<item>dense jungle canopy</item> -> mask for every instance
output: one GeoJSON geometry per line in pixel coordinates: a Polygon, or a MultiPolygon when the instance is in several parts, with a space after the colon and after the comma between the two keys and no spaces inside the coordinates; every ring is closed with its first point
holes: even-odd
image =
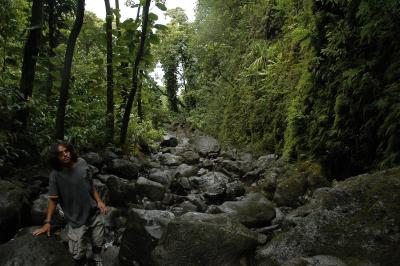
{"type": "Polygon", "coordinates": [[[190,23],[182,8],[167,10],[164,0],[115,1],[114,6],[126,5],[133,7],[134,19],[121,20],[118,8],[110,8],[109,0],[99,1],[108,12],[104,19],[84,9],[85,0],[0,0],[0,164],[1,175],[9,175],[15,167],[39,161],[44,158],[49,144],[55,140],[64,138],[80,149],[93,149],[110,145],[121,145],[125,151],[139,152],[162,136],[164,125],[176,122],[196,128],[213,135],[227,145],[259,153],[271,152],[290,161],[311,161],[319,164],[330,179],[341,179],[358,173],[391,167],[400,163],[400,19],[400,0],[352,0],[198,0],[195,21],[190,23]],[[154,7],[164,11],[172,19],[165,25],[158,25],[154,7]],[[164,74],[163,85],[159,85],[152,74],[157,64],[161,65],[164,74]]]}

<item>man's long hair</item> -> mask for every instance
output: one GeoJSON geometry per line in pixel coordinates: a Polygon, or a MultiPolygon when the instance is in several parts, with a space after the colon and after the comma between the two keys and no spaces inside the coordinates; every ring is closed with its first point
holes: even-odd
{"type": "Polygon", "coordinates": [[[58,141],[58,142],[53,143],[50,148],[48,155],[48,162],[51,168],[58,171],[62,170],[63,165],[62,164],[58,158],[58,146],[62,146],[66,148],[70,153],[71,159],[71,161],[76,162],[77,162],[78,157],[73,147],[70,143],[67,143],[62,141],[58,141]]]}

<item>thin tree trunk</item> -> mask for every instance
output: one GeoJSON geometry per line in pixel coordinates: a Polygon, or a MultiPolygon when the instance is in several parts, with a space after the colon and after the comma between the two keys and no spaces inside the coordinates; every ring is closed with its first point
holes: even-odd
{"type": "Polygon", "coordinates": [[[135,60],[133,68],[132,79],[132,84],[130,92],[128,98],[124,113],[121,128],[120,141],[121,145],[125,143],[128,129],[130,115],[138,83],[138,75],[139,65],[143,55],[144,51],[145,44],[147,32],[148,16],[149,12],[149,8],[151,0],[146,0],[145,5],[143,8],[143,19],[141,36],[140,43],[135,60]]]}
{"type": "MultiPolygon", "coordinates": [[[[31,14],[30,27],[28,37],[24,47],[24,54],[22,70],[21,78],[20,83],[20,90],[23,96],[23,102],[27,103],[32,96],[33,87],[37,58],[39,51],[39,45],[41,36],[43,15],[43,0],[34,0],[32,5],[31,14]]],[[[18,113],[18,119],[21,123],[23,132],[27,130],[27,126],[29,114],[27,107],[26,106],[18,113]]]]}
{"type": "Polygon", "coordinates": [[[52,59],[55,55],[54,49],[56,48],[57,44],[55,33],[55,4],[56,0],[49,0],[48,3],[49,8],[48,15],[48,25],[49,31],[48,36],[49,40],[48,55],[48,69],[47,78],[46,95],[47,101],[49,104],[53,85],[53,73],[55,68],[52,62],[51,61],[52,59]]]}
{"type": "Polygon", "coordinates": [[[116,26],[118,34],[118,38],[121,34],[120,27],[120,17],[121,17],[120,13],[119,4],[119,0],[115,0],[115,8],[117,11],[118,15],[116,15],[116,26]]]}
{"type": "Polygon", "coordinates": [[[137,97],[137,113],[139,118],[141,122],[143,121],[143,117],[142,102],[142,93],[143,81],[144,75],[143,70],[140,70],[140,75],[138,88],[137,97]]]}
{"type": "Polygon", "coordinates": [[[114,110],[113,87],[113,62],[112,39],[112,12],[110,6],[109,0],[105,0],[106,16],[106,33],[107,55],[107,104],[106,119],[107,137],[109,142],[113,144],[114,128],[114,110]]]}
{"type": "Polygon", "coordinates": [[[85,0],[78,0],[77,8],[76,17],[71,33],[70,33],[65,55],[64,67],[63,70],[59,100],[56,119],[56,139],[64,140],[64,126],[65,114],[66,106],[68,98],[68,93],[70,81],[72,63],[74,50],[77,38],[79,34],[82,27],[84,15],[85,0]]]}

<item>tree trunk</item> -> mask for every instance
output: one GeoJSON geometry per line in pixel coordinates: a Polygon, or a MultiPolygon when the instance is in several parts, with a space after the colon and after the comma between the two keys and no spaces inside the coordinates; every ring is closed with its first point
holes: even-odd
{"type": "Polygon", "coordinates": [[[106,33],[107,55],[107,103],[106,118],[107,138],[110,143],[113,143],[114,129],[114,110],[113,87],[113,65],[112,36],[112,19],[113,15],[111,10],[109,0],[105,0],[106,16],[106,33]]]}
{"type": "Polygon", "coordinates": [[[84,15],[85,0],[78,0],[77,7],[76,17],[71,33],[70,33],[66,50],[65,57],[64,65],[61,84],[59,101],[58,106],[56,120],[56,139],[64,140],[64,126],[65,114],[66,106],[68,98],[68,94],[73,56],[76,41],[82,27],[84,15]]]}
{"type": "MultiPolygon", "coordinates": [[[[43,0],[34,0],[32,5],[30,25],[28,37],[24,47],[24,54],[23,61],[21,78],[20,83],[20,90],[23,97],[22,101],[27,104],[29,100],[32,96],[33,87],[37,57],[39,52],[39,45],[41,36],[43,15],[43,0]]],[[[18,119],[22,125],[22,131],[26,131],[29,113],[27,105],[26,107],[25,105],[18,115],[18,119]]]]}
{"type": "Polygon", "coordinates": [[[141,37],[140,41],[140,45],[137,52],[133,68],[132,79],[132,84],[130,92],[128,98],[124,113],[121,128],[120,141],[121,145],[125,143],[128,129],[130,115],[135,94],[137,89],[138,81],[138,75],[139,65],[144,52],[144,48],[146,39],[147,31],[149,8],[151,0],[146,0],[145,5],[143,9],[143,19],[141,37]]]}
{"type": "Polygon", "coordinates": [[[143,121],[143,117],[142,102],[142,92],[143,82],[144,74],[142,69],[140,72],[139,85],[138,84],[137,100],[137,113],[139,118],[141,122],[143,121]]]}
{"type": "Polygon", "coordinates": [[[55,69],[54,65],[51,61],[52,59],[55,55],[54,49],[56,48],[57,44],[55,33],[56,22],[55,19],[55,5],[56,0],[49,0],[48,3],[49,8],[48,11],[48,26],[49,30],[48,35],[49,44],[48,51],[48,71],[47,76],[46,95],[47,101],[49,104],[53,85],[53,73],[55,69]]]}
{"type": "Polygon", "coordinates": [[[176,73],[177,71],[177,65],[175,62],[171,64],[171,63],[166,66],[165,73],[164,77],[166,81],[166,86],[170,110],[174,112],[178,112],[178,102],[177,95],[178,85],[176,73]]]}

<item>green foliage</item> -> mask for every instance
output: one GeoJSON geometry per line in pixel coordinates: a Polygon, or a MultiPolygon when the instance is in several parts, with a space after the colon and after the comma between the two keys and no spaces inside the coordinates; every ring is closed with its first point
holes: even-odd
{"type": "Polygon", "coordinates": [[[196,105],[188,112],[188,120],[196,123],[225,142],[262,152],[269,150],[292,160],[303,160],[308,159],[321,162],[328,176],[339,178],[371,169],[392,166],[400,163],[399,120],[399,39],[399,29],[394,22],[399,20],[400,3],[395,0],[381,2],[372,0],[314,1],[292,1],[286,0],[272,1],[221,1],[199,0],[194,33],[190,38],[189,51],[195,62],[192,67],[195,72],[194,88],[191,94],[196,105]]]}

